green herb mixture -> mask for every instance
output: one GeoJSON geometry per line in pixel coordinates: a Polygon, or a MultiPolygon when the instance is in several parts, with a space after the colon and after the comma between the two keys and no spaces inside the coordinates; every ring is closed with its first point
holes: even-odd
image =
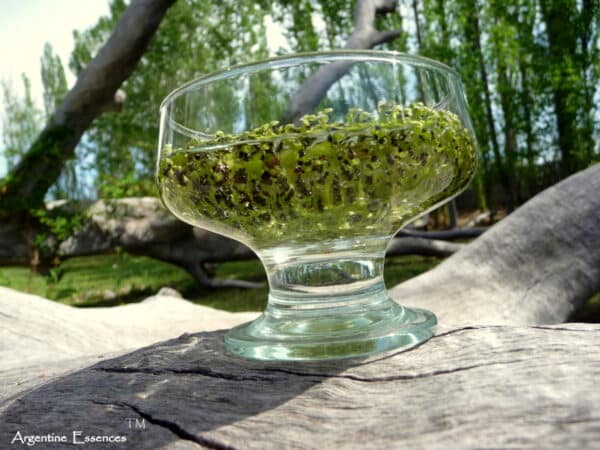
{"type": "Polygon", "coordinates": [[[463,189],[471,179],[476,166],[476,152],[472,136],[455,114],[430,108],[418,103],[405,107],[380,103],[377,115],[354,109],[340,122],[330,121],[331,109],[301,118],[298,125],[270,123],[238,135],[229,135],[219,132],[212,139],[192,142],[185,148],[163,147],[158,176],[162,199],[171,211],[187,222],[264,247],[293,242],[303,243],[328,239],[346,239],[364,235],[387,236],[418,214],[463,189]]]}

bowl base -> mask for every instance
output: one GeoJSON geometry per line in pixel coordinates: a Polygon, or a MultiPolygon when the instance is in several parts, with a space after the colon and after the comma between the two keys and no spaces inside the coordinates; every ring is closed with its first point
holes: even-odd
{"type": "Polygon", "coordinates": [[[257,320],[232,328],[225,336],[226,349],[231,353],[248,359],[279,361],[312,361],[347,358],[361,358],[386,352],[407,350],[429,339],[434,334],[437,320],[433,313],[423,309],[403,307],[387,298],[371,303],[369,309],[344,307],[333,308],[329,311],[289,312],[283,314],[269,307],[257,320]]]}

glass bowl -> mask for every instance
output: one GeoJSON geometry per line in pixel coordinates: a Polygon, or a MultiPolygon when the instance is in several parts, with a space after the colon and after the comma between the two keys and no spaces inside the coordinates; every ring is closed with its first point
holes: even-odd
{"type": "Polygon", "coordinates": [[[469,184],[477,164],[476,145],[459,76],[455,71],[437,61],[391,52],[348,50],[290,55],[225,69],[190,82],[170,93],[161,105],[157,179],[161,200],[174,215],[185,222],[243,242],[257,253],[266,270],[270,289],[267,308],[257,320],[231,329],[225,337],[227,351],[243,357],[265,360],[314,360],[358,357],[410,348],[432,337],[437,320],[432,312],[399,305],[387,295],[383,277],[384,257],[387,245],[400,228],[460,193],[469,184]]]}

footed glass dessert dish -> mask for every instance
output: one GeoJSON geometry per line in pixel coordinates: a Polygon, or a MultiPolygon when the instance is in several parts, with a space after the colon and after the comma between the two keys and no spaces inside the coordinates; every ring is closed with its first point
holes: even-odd
{"type": "Polygon", "coordinates": [[[161,107],[157,180],[162,201],[171,212],[187,223],[239,240],[254,250],[266,268],[270,290],[266,311],[256,320],[232,329],[225,335],[226,349],[239,356],[264,360],[312,360],[358,357],[410,348],[432,337],[437,318],[429,311],[399,305],[388,297],[383,278],[385,248],[399,228],[463,191],[475,172],[478,156],[459,76],[451,69],[433,60],[386,52],[366,51],[341,51],[287,56],[231,68],[188,83],[168,95],[161,107]]]}

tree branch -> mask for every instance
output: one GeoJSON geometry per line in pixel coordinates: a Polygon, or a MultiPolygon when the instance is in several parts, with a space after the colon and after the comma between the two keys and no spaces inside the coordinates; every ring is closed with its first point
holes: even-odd
{"type": "MultiPolygon", "coordinates": [[[[348,39],[344,48],[349,49],[367,49],[394,39],[401,34],[403,30],[378,31],[374,26],[376,15],[387,14],[395,11],[397,4],[397,0],[357,0],[354,16],[354,23],[355,29],[348,39]]],[[[302,116],[311,112],[316,108],[332,85],[351,69],[353,63],[341,62],[336,62],[321,67],[306,80],[290,102],[284,118],[284,122],[295,122],[302,116]]]]}
{"type": "Polygon", "coordinates": [[[175,0],[133,0],[124,13],[107,42],[79,76],[75,85],[69,92],[18,165],[0,184],[0,211],[5,215],[41,206],[46,192],[59,176],[67,160],[73,157],[75,148],[85,130],[90,126],[93,120],[103,112],[119,107],[125,98],[118,92],[119,87],[129,76],[142,56],[167,11],[175,0]]]}
{"type": "Polygon", "coordinates": [[[393,239],[387,250],[386,255],[389,256],[406,255],[408,254],[428,256],[445,257],[452,255],[463,248],[466,244],[461,244],[443,241],[439,240],[435,240],[417,237],[404,237],[393,239]]]}

